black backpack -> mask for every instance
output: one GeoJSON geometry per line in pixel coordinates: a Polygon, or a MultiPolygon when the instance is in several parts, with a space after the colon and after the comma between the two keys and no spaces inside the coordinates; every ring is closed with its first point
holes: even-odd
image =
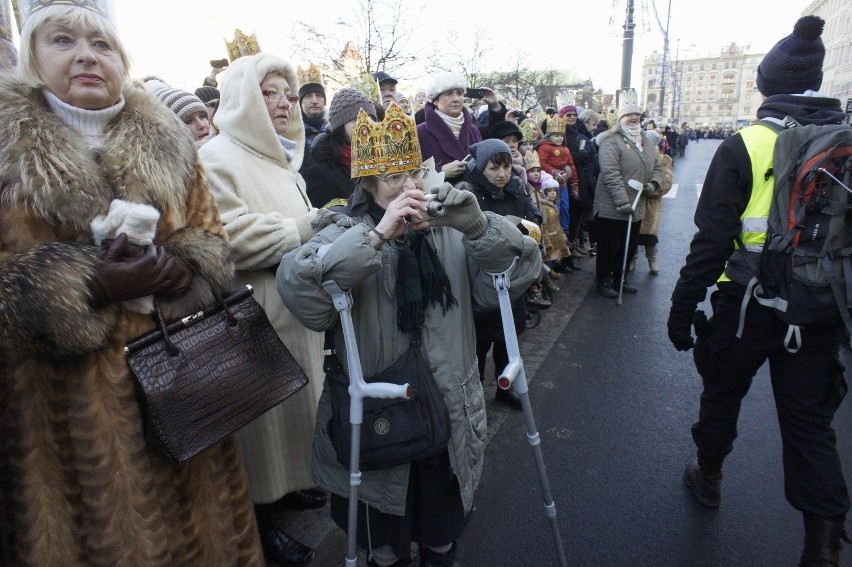
{"type": "Polygon", "coordinates": [[[785,128],[771,121],[760,121],[778,133],[773,156],[773,169],[766,173],[775,177],[774,195],[769,212],[767,234],[752,295],[761,304],[774,308],[779,317],[790,325],[785,345],[789,351],[796,352],[801,345],[799,326],[837,324],[842,320],[851,335],[852,330],[852,188],[852,128],[848,125],[814,125],[800,126],[794,123],[785,128]]]}

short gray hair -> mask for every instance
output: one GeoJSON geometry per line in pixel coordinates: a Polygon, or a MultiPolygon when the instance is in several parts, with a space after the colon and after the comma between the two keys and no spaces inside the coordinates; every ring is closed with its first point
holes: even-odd
{"type": "Polygon", "coordinates": [[[590,109],[585,109],[582,115],[582,122],[585,124],[592,121],[600,121],[602,117],[598,113],[590,109]]]}
{"type": "Polygon", "coordinates": [[[45,86],[38,69],[34,52],[35,31],[47,23],[55,23],[67,26],[72,29],[82,29],[93,30],[103,35],[109,42],[119,57],[122,68],[122,77],[126,80],[129,76],[129,71],[131,62],[126,50],[121,42],[115,27],[110,21],[91,10],[72,6],[55,5],[41,9],[33,13],[27,18],[21,31],[18,70],[20,77],[27,83],[36,88],[40,88],[45,86]]]}

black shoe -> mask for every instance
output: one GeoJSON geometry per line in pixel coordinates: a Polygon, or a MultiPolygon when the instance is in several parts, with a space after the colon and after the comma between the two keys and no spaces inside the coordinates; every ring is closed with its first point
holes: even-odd
{"type": "Polygon", "coordinates": [[[328,499],[328,495],[323,491],[315,489],[309,489],[290,492],[276,502],[275,504],[297,509],[303,509],[320,508],[324,506],[328,499]]]}
{"type": "Polygon", "coordinates": [[[803,513],[805,528],[804,546],[799,565],[805,567],[817,567],[840,566],[840,554],[842,547],[841,541],[850,542],[843,525],[808,513],[803,513]]]}
{"type": "MultiPolygon", "coordinates": [[[[629,284],[627,281],[624,281],[620,290],[624,293],[634,294],[638,292],[638,288],[629,284]]],[[[616,294],[619,290],[619,286],[615,284],[612,286],[616,294]]]]}
{"type": "Polygon", "coordinates": [[[280,567],[301,567],[310,563],[314,556],[315,552],[313,549],[299,542],[291,537],[278,527],[275,527],[261,534],[261,542],[264,555],[267,560],[280,567]]]}
{"type": "Polygon", "coordinates": [[[599,281],[596,288],[596,291],[598,294],[608,298],[617,298],[618,294],[612,287],[608,281],[599,282],[599,281]]]}
{"type": "Polygon", "coordinates": [[[521,410],[522,406],[519,394],[512,388],[505,390],[497,386],[495,393],[495,401],[509,406],[514,409],[521,410]]]}
{"type": "Polygon", "coordinates": [[[719,508],[721,496],[720,491],[722,476],[721,472],[713,474],[702,471],[698,463],[697,459],[693,459],[687,466],[684,472],[684,482],[690,488],[698,502],[707,507],[712,508],[719,508]]]}

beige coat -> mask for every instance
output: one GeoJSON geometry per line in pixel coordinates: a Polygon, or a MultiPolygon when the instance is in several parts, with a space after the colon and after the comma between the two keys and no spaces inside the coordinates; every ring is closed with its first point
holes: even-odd
{"type": "Polygon", "coordinates": [[[672,186],[673,174],[672,168],[673,162],[670,156],[661,154],[657,148],[657,151],[662,171],[662,180],[661,193],[657,195],[642,197],[646,204],[645,215],[640,228],[640,234],[657,235],[661,224],[662,208],[662,196],[668,193],[672,186]]]}
{"type": "Polygon", "coordinates": [[[239,58],[222,76],[220,105],[215,118],[221,133],[201,147],[200,154],[227,233],[236,264],[238,284],[252,284],[258,300],[284,343],[308,375],[310,382],[305,388],[240,431],[237,435],[247,474],[252,498],[255,503],[270,503],[289,492],[314,486],[311,476],[311,449],[316,409],[324,378],[322,370],[322,334],[305,329],[284,306],[275,288],[275,271],[285,253],[301,245],[296,218],[313,214],[299,170],[304,152],[304,135],[299,107],[293,106],[287,138],[294,143],[292,159],[288,159],[281,141],[274,130],[258,85],[270,71],[279,71],[286,78],[293,92],[299,91],[292,65],[270,54],[239,58]]]}

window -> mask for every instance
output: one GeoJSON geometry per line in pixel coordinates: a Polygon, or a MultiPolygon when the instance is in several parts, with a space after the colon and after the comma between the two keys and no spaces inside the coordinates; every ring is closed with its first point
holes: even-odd
{"type": "Polygon", "coordinates": [[[732,100],[733,98],[733,90],[729,89],[726,89],[722,91],[721,98],[724,100],[732,100]]]}
{"type": "Polygon", "coordinates": [[[735,76],[732,74],[727,74],[723,76],[722,83],[724,85],[729,85],[734,84],[735,80],[735,76]]]}
{"type": "Polygon", "coordinates": [[[647,88],[651,89],[652,88],[656,88],[656,79],[650,79],[647,84],[647,88]]]}

